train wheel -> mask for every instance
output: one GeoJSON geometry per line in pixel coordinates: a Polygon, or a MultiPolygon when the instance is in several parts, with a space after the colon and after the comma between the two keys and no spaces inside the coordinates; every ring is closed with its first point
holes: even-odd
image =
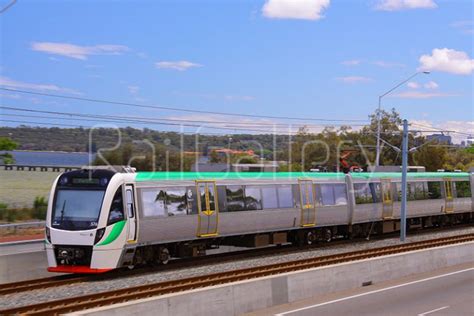
{"type": "Polygon", "coordinates": [[[310,232],[307,232],[305,236],[305,240],[307,245],[311,245],[315,242],[317,238],[316,239],[316,234],[312,231],[308,231],[310,232]]]}
{"type": "Polygon", "coordinates": [[[166,248],[160,248],[159,257],[159,261],[160,263],[165,265],[166,264],[169,262],[170,256],[169,250],[166,248]]]}
{"type": "Polygon", "coordinates": [[[331,229],[325,229],[324,232],[324,236],[323,234],[324,241],[329,242],[332,240],[332,233],[331,229]]]}

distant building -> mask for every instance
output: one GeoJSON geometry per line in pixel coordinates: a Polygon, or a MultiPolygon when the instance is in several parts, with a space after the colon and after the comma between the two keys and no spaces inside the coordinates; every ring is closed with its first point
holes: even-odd
{"type": "Polygon", "coordinates": [[[442,134],[433,134],[431,135],[427,135],[426,138],[427,141],[431,141],[434,140],[441,144],[445,144],[450,145],[452,144],[452,140],[451,136],[442,134]]]}
{"type": "Polygon", "coordinates": [[[191,171],[195,172],[199,171],[200,172],[277,172],[279,167],[277,162],[260,163],[252,164],[237,164],[215,163],[200,163],[198,162],[191,166],[191,171]]]}
{"type": "Polygon", "coordinates": [[[240,155],[255,156],[255,152],[252,150],[245,150],[247,151],[240,150],[236,150],[225,148],[213,148],[211,147],[209,151],[209,155],[213,152],[218,153],[216,154],[220,157],[226,157],[232,155],[240,155]]]}
{"type": "Polygon", "coordinates": [[[467,137],[466,142],[466,146],[469,146],[474,145],[474,136],[471,136],[471,135],[467,137]]]}
{"type": "MultiPolygon", "coordinates": [[[[389,165],[385,166],[369,166],[368,169],[369,172],[401,172],[402,170],[402,166],[396,165],[389,165]]],[[[410,172],[425,172],[426,168],[423,166],[407,166],[407,171],[410,172]]]]}

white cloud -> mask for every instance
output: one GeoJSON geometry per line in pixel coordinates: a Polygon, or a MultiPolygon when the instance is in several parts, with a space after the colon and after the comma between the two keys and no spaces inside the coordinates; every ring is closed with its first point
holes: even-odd
{"type": "Polygon", "coordinates": [[[436,82],[432,81],[428,81],[430,82],[424,84],[424,87],[427,89],[438,89],[439,87],[439,86],[436,82]]]}
{"type": "Polygon", "coordinates": [[[60,87],[56,85],[52,84],[39,84],[23,82],[13,80],[3,76],[0,76],[0,85],[8,88],[17,89],[23,89],[39,91],[46,92],[59,92],[79,95],[81,93],[75,90],[67,88],[60,87]]]}
{"type": "Polygon", "coordinates": [[[16,99],[21,99],[21,96],[19,94],[7,93],[0,93],[0,100],[1,98],[16,99]]]}
{"type": "Polygon", "coordinates": [[[420,65],[419,70],[426,71],[437,71],[450,73],[455,74],[463,75],[467,75],[471,74],[474,70],[474,59],[470,59],[467,53],[462,51],[457,51],[453,49],[443,48],[436,48],[432,50],[432,55],[422,55],[419,59],[420,65]]]}
{"type": "Polygon", "coordinates": [[[474,21],[472,20],[459,20],[461,21],[456,21],[450,24],[450,26],[457,29],[463,33],[468,34],[474,34],[474,21]]]}
{"type": "MultiPolygon", "coordinates": [[[[247,118],[243,117],[238,119],[238,120],[227,117],[229,116],[202,114],[189,114],[191,115],[169,116],[167,119],[177,120],[177,123],[199,125],[201,125],[195,128],[187,127],[187,129],[195,129],[190,131],[203,134],[207,132],[220,132],[224,134],[230,131],[249,134],[269,134],[273,133],[282,134],[293,134],[297,132],[299,128],[303,126],[303,123],[290,124],[277,120],[262,118],[247,118]]],[[[324,128],[324,126],[318,125],[305,125],[310,133],[320,133],[324,128]]]]}
{"type": "Polygon", "coordinates": [[[31,49],[35,51],[43,52],[49,54],[58,55],[76,59],[85,60],[91,55],[119,55],[129,50],[129,48],[125,46],[121,45],[109,45],[107,44],[91,46],[81,46],[67,43],[43,42],[33,42],[31,45],[31,49]]]}
{"type": "Polygon", "coordinates": [[[130,94],[137,94],[139,92],[140,88],[141,87],[130,85],[128,86],[127,87],[130,94]]]}
{"type": "Polygon", "coordinates": [[[347,76],[345,77],[340,77],[336,78],[336,79],[345,83],[351,83],[349,84],[358,83],[362,83],[372,81],[372,79],[368,77],[358,76],[347,76]]]}
{"type": "Polygon", "coordinates": [[[439,6],[432,0],[381,0],[373,7],[377,10],[384,11],[395,11],[415,9],[434,9],[439,6]]]}
{"type": "Polygon", "coordinates": [[[428,131],[432,129],[433,133],[429,132],[423,134],[426,135],[437,133],[441,133],[438,130],[449,131],[459,132],[455,133],[444,132],[451,136],[453,143],[459,144],[468,137],[465,134],[474,134],[474,121],[448,121],[434,122],[427,120],[418,120],[414,119],[409,121],[412,124],[417,128],[428,131]],[[463,134],[458,134],[460,133],[465,133],[463,134]]]}
{"type": "Polygon", "coordinates": [[[407,66],[401,63],[390,62],[382,61],[375,61],[371,64],[381,67],[388,68],[403,68],[407,66]]]}
{"type": "Polygon", "coordinates": [[[409,88],[413,89],[417,89],[421,86],[417,83],[415,82],[408,82],[407,85],[409,88]]]}
{"type": "Polygon", "coordinates": [[[227,101],[251,101],[255,100],[255,97],[246,95],[241,96],[237,95],[227,95],[223,98],[227,101]]]}
{"type": "Polygon", "coordinates": [[[183,71],[187,70],[191,68],[202,67],[203,65],[187,61],[161,61],[155,63],[156,68],[161,69],[171,69],[181,71],[183,71]]]}
{"type": "Polygon", "coordinates": [[[267,0],[262,9],[262,15],[268,18],[289,19],[320,20],[318,19],[324,18],[322,14],[324,10],[328,8],[330,4],[330,0],[267,0]]]}
{"type": "Polygon", "coordinates": [[[409,99],[428,99],[432,98],[449,97],[454,97],[461,96],[458,94],[450,93],[434,92],[412,91],[405,91],[388,96],[391,97],[409,99]]]}
{"type": "Polygon", "coordinates": [[[355,66],[360,65],[362,61],[360,60],[354,59],[356,60],[350,60],[342,61],[341,63],[342,65],[351,66],[355,66]]]}
{"type": "Polygon", "coordinates": [[[459,28],[468,27],[474,25],[474,21],[472,20],[462,20],[458,21],[452,22],[450,26],[455,28],[459,28]]]}

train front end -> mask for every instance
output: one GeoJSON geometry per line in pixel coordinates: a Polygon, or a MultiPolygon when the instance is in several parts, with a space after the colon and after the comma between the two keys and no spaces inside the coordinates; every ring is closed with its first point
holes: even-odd
{"type": "Polygon", "coordinates": [[[103,273],[116,268],[121,257],[126,239],[127,222],[124,214],[121,187],[123,182],[119,174],[109,170],[94,170],[85,169],[63,173],[58,177],[52,187],[46,222],[45,241],[48,263],[48,271],[52,272],[73,273],[103,273]]]}

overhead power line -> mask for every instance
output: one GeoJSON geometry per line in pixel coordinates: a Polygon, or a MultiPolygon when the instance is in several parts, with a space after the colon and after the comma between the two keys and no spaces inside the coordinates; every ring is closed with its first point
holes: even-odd
{"type": "Polygon", "coordinates": [[[316,118],[293,117],[285,116],[260,115],[232,113],[215,111],[195,110],[165,106],[151,105],[147,105],[135,103],[114,101],[109,100],[62,95],[56,94],[37,92],[29,91],[25,90],[0,87],[0,90],[33,95],[50,97],[82,101],[98,103],[120,105],[133,107],[154,109],[194,113],[218,115],[238,117],[266,118],[269,119],[281,119],[290,120],[309,121],[332,122],[368,122],[368,120],[356,119],[338,119],[316,118]]]}
{"type": "MultiPolygon", "coordinates": [[[[26,121],[12,120],[8,120],[0,118],[0,122],[18,123],[22,124],[41,125],[45,125],[49,127],[52,126],[56,126],[74,128],[83,128],[88,129],[96,127],[97,126],[90,126],[69,124],[57,123],[40,122],[34,121],[26,121]]],[[[226,133],[222,133],[202,132],[188,132],[166,131],[162,131],[162,133],[166,133],[187,134],[194,135],[198,134],[207,135],[215,135],[222,136],[227,135],[226,133]]]]}
{"type": "Polygon", "coordinates": [[[417,126],[425,128],[427,128],[429,129],[423,132],[440,132],[451,133],[455,133],[457,134],[471,136],[472,134],[467,133],[463,132],[448,130],[436,127],[426,125],[417,123],[411,123],[411,125],[417,126]]]}
{"type": "MultiPolygon", "coordinates": [[[[63,117],[59,117],[28,115],[6,114],[10,116],[27,117],[57,120],[59,119],[64,120],[87,121],[92,121],[106,123],[116,123],[129,124],[131,123],[153,125],[177,126],[184,127],[201,128],[210,129],[224,130],[239,131],[248,131],[261,133],[266,134],[272,132],[272,130],[266,129],[248,128],[237,126],[232,126],[232,124],[225,126],[214,126],[194,124],[173,123],[159,122],[131,119],[116,119],[102,116],[98,115],[80,114],[76,113],[71,113],[67,114],[63,114],[71,117],[63,117]],[[76,119],[72,117],[81,117],[76,119]],[[101,118],[99,119],[94,119],[92,118],[101,118]]],[[[31,110],[26,112],[34,112],[47,113],[52,111],[31,110]]],[[[281,133],[287,133],[287,130],[275,129],[273,131],[281,133]]],[[[0,109],[5,107],[0,107],[0,109]]]]}
{"type": "MultiPolygon", "coordinates": [[[[128,120],[146,123],[158,121],[158,122],[191,123],[223,124],[230,124],[234,126],[240,126],[260,127],[264,126],[271,127],[287,127],[305,126],[312,127],[326,127],[329,125],[316,125],[311,123],[311,125],[300,123],[289,124],[279,123],[270,123],[260,122],[256,123],[248,122],[236,122],[224,121],[204,120],[182,119],[160,118],[154,118],[135,116],[120,116],[114,115],[92,114],[82,113],[66,112],[52,111],[40,110],[7,106],[0,106],[0,109],[25,112],[43,113],[64,116],[73,116],[90,117],[108,119],[128,120]]],[[[352,124],[349,126],[367,126],[364,124],[352,124]]],[[[338,127],[338,124],[331,124],[338,127]]]]}

